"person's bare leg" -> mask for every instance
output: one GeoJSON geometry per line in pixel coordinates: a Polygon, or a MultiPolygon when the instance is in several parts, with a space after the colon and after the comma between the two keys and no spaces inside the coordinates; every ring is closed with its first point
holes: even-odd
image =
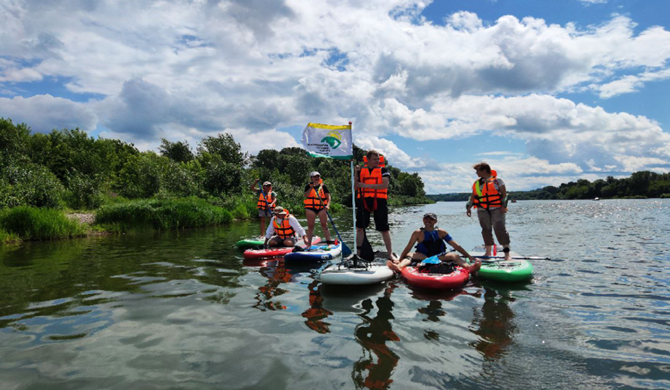
{"type": "Polygon", "coordinates": [[[322,230],[327,241],[332,241],[331,238],[330,232],[328,226],[328,220],[327,213],[325,209],[324,209],[320,211],[318,215],[319,217],[322,230]]]}
{"type": "Polygon", "coordinates": [[[315,221],[316,215],[312,210],[306,209],[306,217],[308,226],[307,229],[306,233],[307,239],[306,246],[309,247],[311,246],[312,238],[315,225],[315,221]]]}
{"type": "Polygon", "coordinates": [[[266,227],[265,222],[265,217],[263,216],[264,217],[260,217],[260,223],[261,233],[261,237],[265,236],[266,227]]]}
{"type": "Polygon", "coordinates": [[[383,231],[385,232],[380,232],[382,236],[388,255],[389,260],[394,261],[398,260],[397,259],[393,253],[392,250],[392,243],[390,233],[390,231],[383,231]]]}

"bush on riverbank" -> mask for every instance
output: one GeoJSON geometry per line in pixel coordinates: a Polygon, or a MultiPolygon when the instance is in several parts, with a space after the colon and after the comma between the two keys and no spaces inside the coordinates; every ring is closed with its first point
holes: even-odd
{"type": "Polygon", "coordinates": [[[233,213],[221,207],[215,206],[202,199],[192,197],[180,199],[167,199],[137,200],[115,205],[103,206],[96,212],[96,223],[115,226],[114,230],[126,231],[144,227],[162,230],[210,226],[229,223],[233,220],[233,213]]]}
{"type": "Polygon", "coordinates": [[[52,209],[21,206],[11,209],[0,211],[0,229],[5,231],[4,236],[0,231],[0,241],[4,241],[15,240],[17,237],[23,240],[50,240],[80,236],[86,235],[86,229],[81,224],[66,217],[62,211],[52,209]]]}

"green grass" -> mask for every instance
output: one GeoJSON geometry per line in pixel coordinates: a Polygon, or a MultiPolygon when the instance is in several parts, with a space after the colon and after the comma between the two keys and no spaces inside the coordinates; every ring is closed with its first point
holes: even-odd
{"type": "Polygon", "coordinates": [[[22,240],[50,240],[80,236],[86,235],[86,228],[76,221],[67,218],[63,212],[58,210],[45,208],[38,208],[26,206],[23,206],[0,211],[0,241],[10,241],[14,240],[18,237],[22,240]]]}
{"type": "Polygon", "coordinates": [[[229,223],[233,220],[233,213],[221,207],[215,206],[204,200],[192,197],[179,199],[166,199],[138,200],[120,204],[103,206],[96,212],[96,223],[112,227],[114,231],[125,231],[148,227],[160,230],[199,227],[229,223]]]}
{"type": "Polygon", "coordinates": [[[8,232],[2,228],[0,228],[0,245],[3,244],[8,244],[20,242],[21,240],[19,236],[13,233],[8,232]]]}

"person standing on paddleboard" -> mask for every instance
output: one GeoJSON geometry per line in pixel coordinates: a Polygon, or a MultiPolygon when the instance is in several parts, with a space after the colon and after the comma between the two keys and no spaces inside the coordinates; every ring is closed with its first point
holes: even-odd
{"type": "Polygon", "coordinates": [[[374,214],[375,227],[381,234],[390,260],[396,260],[392,250],[392,244],[389,230],[388,217],[387,195],[390,178],[390,174],[386,168],[379,166],[380,156],[378,152],[374,150],[367,151],[367,167],[356,166],[356,176],[358,179],[355,183],[355,190],[361,190],[359,194],[360,204],[356,211],[357,245],[357,252],[359,256],[365,237],[364,238],[365,229],[370,225],[370,216],[374,214]]]}
{"type": "Polygon", "coordinates": [[[466,214],[470,217],[472,207],[478,208],[477,213],[482,230],[482,234],[486,249],[485,256],[491,256],[495,245],[492,233],[492,229],[494,230],[499,243],[503,246],[504,255],[506,260],[510,260],[510,237],[505,225],[505,215],[507,211],[507,193],[505,185],[502,179],[498,178],[496,172],[491,170],[489,164],[482,162],[473,166],[479,179],[475,181],[472,187],[472,194],[470,200],[466,206],[466,214]]]}
{"type": "Polygon", "coordinates": [[[274,210],[274,216],[271,220],[265,234],[265,247],[292,247],[296,245],[297,237],[301,237],[306,242],[307,237],[304,229],[294,216],[290,215],[289,211],[278,205],[274,210]]]}
{"type": "Polygon", "coordinates": [[[437,228],[437,216],[433,213],[426,213],[423,217],[424,227],[416,230],[413,232],[407,245],[401,254],[399,261],[388,261],[387,266],[396,272],[400,272],[405,267],[409,265],[415,265],[429,257],[431,257],[445,252],[446,248],[445,241],[464,257],[469,259],[473,264],[470,264],[455,253],[447,253],[437,257],[444,262],[449,262],[467,269],[472,273],[479,269],[481,265],[481,261],[473,257],[456,242],[453,239],[446,230],[437,228]],[[409,252],[414,244],[416,244],[416,252],[410,253],[409,252]]]}
{"type": "Polygon", "coordinates": [[[308,226],[307,229],[307,237],[306,246],[310,248],[314,230],[316,217],[319,217],[321,227],[328,244],[332,243],[329,229],[328,228],[328,220],[327,213],[331,200],[330,192],[322,180],[319,172],[315,171],[310,173],[310,182],[305,186],[304,193],[305,198],[304,201],[306,217],[308,226]]]}
{"type": "Polygon", "coordinates": [[[265,234],[266,228],[266,218],[272,218],[274,209],[276,205],[277,201],[276,193],[272,191],[272,183],[268,181],[265,181],[262,188],[256,186],[261,179],[256,179],[250,186],[251,191],[255,192],[257,197],[258,197],[257,204],[258,213],[260,220],[261,237],[265,234]]]}

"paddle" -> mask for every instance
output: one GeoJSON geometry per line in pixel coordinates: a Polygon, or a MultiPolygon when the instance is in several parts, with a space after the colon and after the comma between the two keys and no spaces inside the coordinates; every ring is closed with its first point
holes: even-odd
{"type": "MultiPolygon", "coordinates": [[[[512,256],[514,257],[510,257],[510,259],[519,260],[539,260],[558,261],[562,261],[559,259],[553,259],[546,257],[523,256],[512,256]]],[[[505,260],[505,256],[473,256],[473,257],[481,259],[493,259],[489,261],[492,261],[505,260]]]]}
{"type": "MultiPolygon", "coordinates": [[[[351,255],[353,253],[352,251],[346,244],[342,239],[338,230],[328,210],[326,208],[326,212],[329,219],[338,237],[338,238],[342,245],[342,253],[343,257],[347,257],[351,255]]],[[[317,196],[322,204],[324,204],[323,200],[320,196],[319,193],[319,189],[320,191],[322,185],[320,185],[318,189],[315,191],[317,196]]]]}

